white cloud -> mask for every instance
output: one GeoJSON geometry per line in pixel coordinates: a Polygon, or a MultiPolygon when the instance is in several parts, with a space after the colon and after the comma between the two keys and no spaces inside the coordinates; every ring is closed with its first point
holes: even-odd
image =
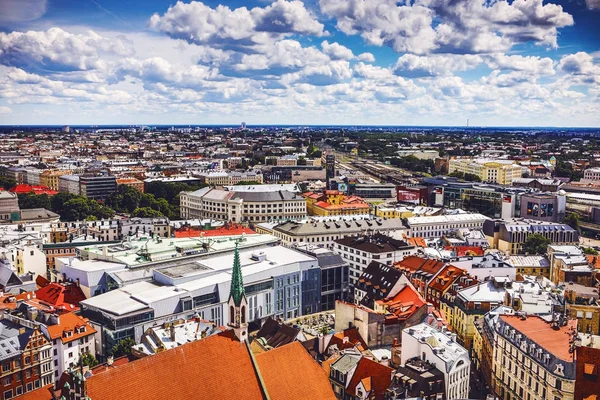
{"type": "Polygon", "coordinates": [[[336,42],[330,43],[326,40],[321,43],[322,49],[324,53],[328,55],[331,59],[338,60],[350,60],[354,58],[353,52],[348,48],[336,42]]]}
{"type": "Polygon", "coordinates": [[[543,75],[547,76],[555,74],[553,59],[547,58],[543,58],[535,56],[506,55],[504,54],[495,54],[486,60],[487,65],[492,69],[509,70],[527,72],[537,75],[543,75]]]}
{"type": "Polygon", "coordinates": [[[150,27],[167,34],[172,37],[182,39],[191,43],[212,45],[216,47],[228,49],[248,50],[258,44],[265,44],[287,35],[296,34],[323,36],[327,34],[323,25],[306,9],[301,1],[278,0],[265,8],[256,7],[249,10],[245,7],[233,9],[223,5],[212,8],[201,2],[184,3],[179,1],[168,9],[164,15],[154,14],[149,21],[150,27]]]}
{"type": "Polygon", "coordinates": [[[319,4],[323,13],[336,19],[336,28],[349,35],[360,35],[370,44],[379,46],[386,45],[392,47],[395,51],[419,54],[434,52],[467,53],[486,53],[509,50],[516,43],[531,42],[557,48],[557,29],[574,24],[571,15],[563,11],[562,7],[554,4],[543,4],[543,0],[516,0],[512,2],[498,1],[487,2],[466,0],[417,0],[413,2],[397,2],[393,0],[320,0],[319,4]]]}
{"type": "Polygon", "coordinates": [[[0,21],[5,22],[19,22],[36,20],[45,14],[47,10],[47,0],[0,0],[0,21]]]}
{"type": "Polygon", "coordinates": [[[577,52],[579,53],[572,54],[562,57],[559,63],[559,68],[564,72],[572,75],[585,77],[594,80],[600,81],[600,65],[594,62],[594,58],[590,54],[583,52],[577,52]]]}
{"type": "Polygon", "coordinates": [[[8,107],[4,106],[0,106],[0,115],[3,115],[12,113],[12,109],[8,107]]]}
{"type": "Polygon", "coordinates": [[[368,52],[364,52],[366,53],[361,53],[358,57],[357,56],[358,60],[366,62],[375,62],[375,58],[373,54],[368,52]]]}
{"type": "Polygon", "coordinates": [[[43,31],[0,33],[0,63],[37,71],[65,71],[99,69],[106,67],[106,62],[101,55],[108,53],[116,55],[129,55],[133,53],[124,38],[115,38],[109,39],[99,35],[93,31],[89,31],[84,34],[72,34],[56,27],[43,31]]]}
{"type": "Polygon", "coordinates": [[[451,75],[453,71],[464,71],[472,69],[478,66],[483,61],[481,57],[477,55],[440,55],[418,56],[410,54],[405,54],[398,59],[394,69],[396,75],[414,78],[429,77],[447,75],[451,75]]]}

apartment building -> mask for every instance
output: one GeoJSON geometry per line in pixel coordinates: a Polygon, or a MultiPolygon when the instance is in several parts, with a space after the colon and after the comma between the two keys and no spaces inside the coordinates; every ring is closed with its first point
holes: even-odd
{"type": "Polygon", "coordinates": [[[483,225],[489,218],[481,214],[475,213],[462,213],[464,214],[447,215],[411,217],[406,220],[411,232],[412,237],[435,238],[440,238],[464,228],[475,229],[481,229],[483,225]]]}
{"type": "Polygon", "coordinates": [[[118,178],[117,181],[117,186],[119,186],[123,185],[132,187],[143,193],[144,191],[144,182],[132,177],[125,177],[123,178],[118,178]]]}
{"type": "Polygon", "coordinates": [[[493,374],[491,387],[497,396],[504,400],[522,400],[553,399],[570,400],[574,399],[576,368],[570,341],[576,332],[575,321],[562,320],[549,322],[538,316],[528,316],[522,315],[500,315],[490,333],[493,335],[493,347],[492,362],[493,374]]]}
{"type": "Polygon", "coordinates": [[[79,180],[81,195],[94,200],[104,200],[112,194],[116,192],[117,188],[117,181],[115,176],[104,175],[90,176],[82,175],[79,180]]]}
{"type": "Polygon", "coordinates": [[[402,332],[402,343],[401,362],[403,366],[416,358],[431,363],[444,375],[445,387],[445,398],[449,400],[469,398],[470,362],[468,351],[456,342],[456,335],[441,331],[430,325],[423,323],[409,328],[405,328],[402,332]]]}
{"type": "Polygon", "coordinates": [[[566,224],[531,220],[520,218],[519,219],[499,220],[488,220],[484,222],[483,229],[491,249],[496,249],[511,254],[523,254],[523,245],[531,234],[539,234],[551,240],[551,244],[562,245],[575,245],[579,243],[579,232],[566,224]]]}
{"type": "Polygon", "coordinates": [[[38,324],[8,315],[5,319],[0,320],[0,364],[2,368],[0,375],[0,391],[3,399],[9,399],[32,391],[53,382],[51,356],[52,346],[50,342],[41,331],[38,324]]]}
{"type": "Polygon", "coordinates": [[[79,195],[81,194],[80,183],[80,177],[77,175],[72,175],[68,174],[66,175],[62,175],[59,177],[58,188],[59,192],[68,193],[79,195]]]}
{"type": "Polygon", "coordinates": [[[20,210],[18,202],[18,198],[16,194],[5,190],[0,190],[0,222],[9,222],[12,220],[17,220],[19,215],[20,210]]]}
{"type": "Polygon", "coordinates": [[[288,190],[262,191],[258,187],[256,191],[240,192],[216,189],[208,187],[194,192],[182,192],[180,196],[180,203],[181,217],[186,219],[199,218],[209,218],[234,222],[262,222],[304,218],[306,214],[306,203],[305,199],[288,190]]]}
{"type": "Polygon", "coordinates": [[[308,243],[333,249],[334,245],[334,241],[348,236],[367,233],[369,231],[377,231],[383,234],[394,234],[394,237],[400,237],[409,232],[400,219],[390,219],[386,220],[381,218],[372,219],[369,217],[332,217],[334,218],[316,219],[297,221],[289,221],[270,227],[270,229],[261,228],[264,224],[257,225],[257,231],[263,233],[268,233],[280,239],[285,246],[293,246],[299,244],[308,243]]]}
{"type": "Polygon", "coordinates": [[[73,170],[65,169],[53,169],[49,170],[45,170],[40,173],[40,185],[45,186],[53,190],[59,191],[59,178],[64,175],[71,174],[73,170]]]}
{"type": "Polygon", "coordinates": [[[373,261],[389,266],[396,262],[400,261],[407,256],[416,254],[416,248],[401,240],[394,239],[388,236],[381,234],[374,234],[357,237],[350,236],[338,239],[334,241],[333,251],[340,255],[350,265],[350,284],[354,286],[356,285],[361,275],[370,264],[373,261]]]}
{"type": "Polygon", "coordinates": [[[478,176],[482,182],[486,182],[497,183],[503,185],[510,185],[514,179],[522,178],[523,169],[512,160],[494,159],[450,159],[449,166],[449,173],[458,172],[465,174],[470,174],[478,176]]]}
{"type": "Polygon", "coordinates": [[[206,172],[195,175],[200,178],[203,183],[212,186],[224,186],[235,185],[241,182],[252,182],[263,183],[263,176],[260,171],[240,172],[214,171],[216,172],[206,172]]]}

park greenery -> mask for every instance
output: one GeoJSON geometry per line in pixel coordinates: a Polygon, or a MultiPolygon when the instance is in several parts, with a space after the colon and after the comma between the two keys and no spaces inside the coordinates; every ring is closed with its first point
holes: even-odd
{"type": "Polygon", "coordinates": [[[62,221],[73,221],[86,220],[91,221],[111,218],[117,213],[127,214],[133,217],[153,218],[164,217],[171,219],[179,219],[179,194],[183,191],[194,191],[207,185],[190,185],[183,183],[174,183],[152,182],[147,184],[145,194],[128,185],[120,185],[115,193],[111,194],[103,203],[82,196],[69,193],[61,193],[51,196],[44,194],[38,195],[31,193],[19,194],[19,204],[21,209],[36,208],[44,208],[59,214],[62,221]]]}

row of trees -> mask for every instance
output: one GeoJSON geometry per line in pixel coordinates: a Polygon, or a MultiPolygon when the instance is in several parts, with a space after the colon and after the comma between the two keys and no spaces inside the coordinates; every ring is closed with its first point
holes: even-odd
{"type": "Polygon", "coordinates": [[[19,204],[22,209],[35,208],[44,208],[55,212],[61,216],[61,220],[66,221],[107,219],[113,217],[116,212],[129,214],[133,217],[167,217],[171,219],[178,219],[180,214],[179,209],[179,192],[184,191],[194,191],[207,185],[190,185],[183,183],[174,183],[152,182],[146,186],[147,191],[143,193],[130,186],[120,185],[115,193],[111,194],[103,204],[85,197],[69,193],[59,193],[53,196],[45,194],[38,195],[31,193],[19,195],[19,204]]]}
{"type": "Polygon", "coordinates": [[[395,157],[390,160],[390,164],[397,167],[412,171],[419,172],[426,172],[428,173],[432,171],[435,163],[431,160],[426,160],[420,159],[412,155],[404,157],[395,157]]]}

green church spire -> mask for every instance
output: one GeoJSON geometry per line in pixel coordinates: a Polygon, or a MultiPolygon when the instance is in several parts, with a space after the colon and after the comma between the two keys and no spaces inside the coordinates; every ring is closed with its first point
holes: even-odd
{"type": "Polygon", "coordinates": [[[242,298],[245,296],[243,281],[241,266],[238,247],[238,243],[236,243],[234,255],[234,260],[233,265],[231,285],[230,292],[230,297],[232,297],[236,306],[240,306],[242,298]]]}

